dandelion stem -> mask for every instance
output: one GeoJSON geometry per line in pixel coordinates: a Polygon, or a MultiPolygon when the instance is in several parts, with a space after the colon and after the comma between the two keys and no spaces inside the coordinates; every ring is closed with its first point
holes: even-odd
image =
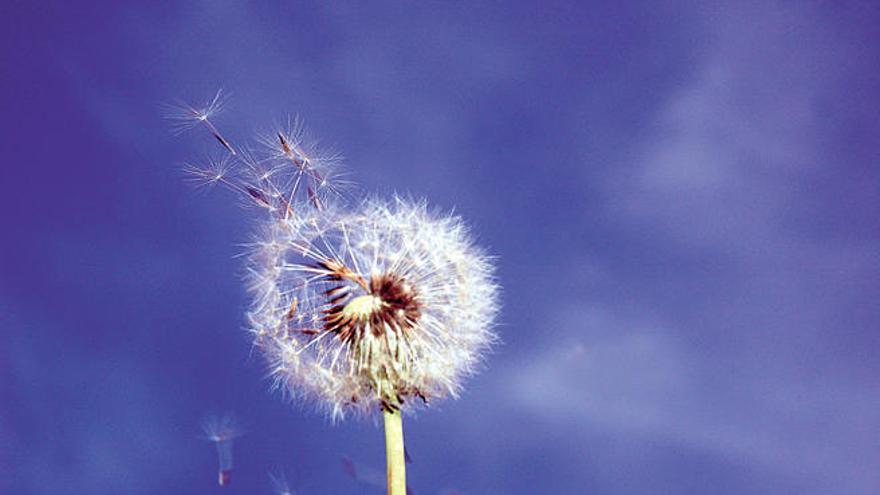
{"type": "Polygon", "coordinates": [[[401,414],[399,410],[394,410],[384,409],[384,416],[387,466],[387,477],[388,495],[406,495],[405,454],[401,414]]]}

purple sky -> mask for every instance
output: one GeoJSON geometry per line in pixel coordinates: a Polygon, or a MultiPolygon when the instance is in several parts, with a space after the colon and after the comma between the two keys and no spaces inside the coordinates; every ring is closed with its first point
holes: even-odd
{"type": "Polygon", "coordinates": [[[880,491],[880,173],[880,9],[873,2],[710,2],[434,3],[365,6],[211,1],[158,6],[94,2],[78,6],[11,2],[0,17],[2,139],[0,288],[0,494],[273,493],[267,472],[281,469],[298,494],[384,493],[345,474],[343,455],[369,471],[385,466],[381,428],[365,420],[337,424],[274,394],[242,328],[247,299],[242,287],[240,250],[254,219],[224,190],[200,195],[185,184],[179,164],[216,150],[203,132],[174,138],[162,118],[162,104],[180,99],[202,102],[221,86],[233,96],[216,123],[239,145],[295,114],[303,117],[314,134],[340,151],[364,192],[407,192],[464,216],[483,245],[498,257],[503,296],[499,346],[459,401],[443,403],[406,421],[410,483],[416,495],[466,494],[868,494],[880,491]],[[236,469],[231,486],[217,487],[215,450],[199,438],[199,423],[208,411],[234,411],[248,431],[235,445],[236,469]]]}

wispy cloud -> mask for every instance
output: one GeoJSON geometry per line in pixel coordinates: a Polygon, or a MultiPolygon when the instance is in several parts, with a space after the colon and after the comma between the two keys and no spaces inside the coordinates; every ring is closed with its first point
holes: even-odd
{"type": "MultiPolygon", "coordinates": [[[[506,368],[508,407],[523,408],[567,431],[608,430],[697,449],[718,458],[817,486],[827,493],[867,492],[880,482],[875,468],[880,452],[870,430],[880,419],[876,385],[859,377],[863,358],[845,359],[840,348],[829,349],[820,343],[842,337],[869,342],[866,328],[853,328],[852,310],[862,315],[876,286],[875,238],[830,239],[813,231],[822,228],[806,219],[825,206],[813,188],[822,171],[840,164],[829,162],[820,138],[825,126],[818,102],[836,95],[835,76],[821,69],[843,51],[836,37],[822,28],[814,12],[779,6],[759,9],[732,7],[724,15],[707,20],[707,28],[717,36],[694,80],[671,93],[656,115],[651,134],[634,144],[634,164],[612,172],[604,189],[608,219],[651,240],[654,247],[668,256],[692,260],[660,280],[641,278],[642,284],[681,284],[680,305],[668,306],[666,298],[642,294],[630,301],[554,306],[543,315],[553,321],[554,339],[533,358],[506,368]]],[[[614,268],[600,267],[604,279],[614,279],[614,268]]]]}
{"type": "Polygon", "coordinates": [[[555,328],[568,328],[556,344],[545,349],[534,358],[504,371],[508,379],[506,409],[525,410],[573,434],[599,430],[665,442],[705,452],[732,463],[777,471],[786,476],[794,476],[840,490],[827,493],[842,493],[877,485],[879,475],[870,469],[877,442],[865,435],[880,418],[871,389],[834,380],[820,380],[807,385],[800,377],[762,373],[762,363],[743,362],[741,369],[722,369],[676,340],[681,336],[677,329],[658,325],[657,321],[632,319],[585,308],[579,316],[570,311],[567,321],[555,328]]]}

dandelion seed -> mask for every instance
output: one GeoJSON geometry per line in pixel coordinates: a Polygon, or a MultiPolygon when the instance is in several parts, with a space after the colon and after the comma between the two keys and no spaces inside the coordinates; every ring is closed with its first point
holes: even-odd
{"type": "Polygon", "coordinates": [[[211,121],[210,118],[219,113],[223,108],[226,102],[227,96],[219,89],[212,99],[208,101],[203,107],[197,107],[184,103],[180,103],[176,105],[166,105],[165,114],[165,118],[173,122],[172,129],[177,133],[182,133],[198,125],[204,125],[209,131],[218,143],[226,149],[231,155],[236,155],[236,151],[229,142],[221,134],[211,121]]]}
{"type": "Polygon", "coordinates": [[[320,146],[317,140],[306,135],[302,119],[295,118],[284,126],[262,136],[259,140],[269,153],[269,158],[280,163],[285,163],[293,170],[296,181],[293,189],[297,189],[301,184],[305,175],[309,184],[304,187],[311,187],[310,200],[317,207],[329,196],[339,196],[344,194],[354,186],[347,178],[341,166],[341,155],[329,148],[320,146]]]}
{"type": "Polygon", "coordinates": [[[228,485],[231,481],[231,477],[233,466],[233,441],[242,434],[233,416],[229,413],[219,416],[209,415],[202,424],[202,428],[206,439],[214,443],[216,447],[218,458],[218,485],[223,486],[228,485]]]}
{"type": "Polygon", "coordinates": [[[205,165],[186,164],[183,171],[188,175],[189,179],[199,187],[209,187],[219,183],[228,183],[228,177],[231,172],[232,164],[228,157],[218,158],[210,158],[205,165]]]}
{"type": "Polygon", "coordinates": [[[261,190],[255,187],[249,186],[245,186],[245,190],[258,205],[268,208],[271,208],[272,204],[268,196],[261,190]]]}
{"type": "Polygon", "coordinates": [[[322,201],[320,200],[312,186],[308,186],[308,193],[309,199],[312,203],[315,208],[319,210],[323,210],[324,209],[322,201]]]}
{"type": "Polygon", "coordinates": [[[285,475],[282,471],[277,471],[279,472],[269,474],[270,481],[273,487],[273,490],[276,495],[296,495],[296,492],[290,488],[285,475]]]}

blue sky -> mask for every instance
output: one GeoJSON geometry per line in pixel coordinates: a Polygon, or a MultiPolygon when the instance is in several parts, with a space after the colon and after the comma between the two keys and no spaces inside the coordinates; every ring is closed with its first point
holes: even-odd
{"type": "Polygon", "coordinates": [[[162,103],[205,100],[220,86],[232,95],[229,106],[216,122],[232,140],[242,144],[294,114],[304,118],[312,132],[346,156],[346,166],[365,192],[407,192],[462,215],[498,262],[503,294],[499,346],[459,401],[445,402],[406,421],[410,484],[417,495],[457,490],[464,494],[871,493],[880,485],[880,365],[875,355],[880,341],[880,144],[880,75],[875,61],[880,39],[878,7],[868,2],[657,2],[345,4],[212,1],[164,5],[113,2],[49,6],[15,1],[2,15],[2,128],[0,286],[0,493],[272,493],[267,472],[282,469],[297,493],[383,493],[345,475],[342,456],[380,472],[384,464],[381,428],[366,420],[333,425],[306,405],[291,404],[269,392],[262,365],[242,329],[248,301],[241,284],[240,244],[247,241],[254,218],[223,190],[201,195],[185,184],[179,164],[211,153],[213,144],[200,132],[175,138],[162,118],[162,103]],[[236,444],[236,471],[230,487],[216,487],[215,452],[197,436],[206,412],[233,410],[248,430],[236,444]]]}

